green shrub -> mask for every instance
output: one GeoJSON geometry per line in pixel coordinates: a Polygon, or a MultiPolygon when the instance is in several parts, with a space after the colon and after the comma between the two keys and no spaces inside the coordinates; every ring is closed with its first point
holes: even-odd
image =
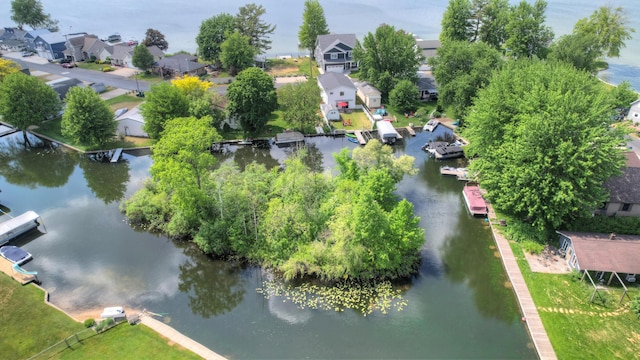
{"type": "Polygon", "coordinates": [[[96,323],[94,319],[93,318],[89,318],[84,321],[84,325],[87,329],[88,328],[95,326],[96,323]]]}
{"type": "Polygon", "coordinates": [[[436,111],[433,113],[433,117],[436,118],[441,118],[442,116],[442,114],[440,112],[436,111]]]}
{"type": "Polygon", "coordinates": [[[112,67],[108,66],[107,67],[103,67],[102,70],[104,72],[109,72],[115,70],[112,67]]]}
{"type": "Polygon", "coordinates": [[[98,323],[98,324],[95,328],[96,332],[100,333],[108,329],[114,325],[115,323],[115,321],[111,318],[106,318],[98,323]]]}
{"type": "Polygon", "coordinates": [[[635,299],[631,301],[630,308],[631,306],[631,310],[639,319],[640,317],[640,297],[636,297],[635,299]]]}
{"type": "Polygon", "coordinates": [[[533,241],[529,240],[525,240],[520,242],[522,249],[527,252],[531,254],[535,254],[535,255],[539,254],[543,251],[545,246],[543,244],[533,241]]]}
{"type": "Polygon", "coordinates": [[[634,217],[620,217],[612,216],[614,217],[602,216],[590,216],[588,217],[576,219],[573,223],[567,225],[566,229],[570,231],[596,232],[599,233],[611,233],[637,235],[640,235],[640,218],[634,217]]]}

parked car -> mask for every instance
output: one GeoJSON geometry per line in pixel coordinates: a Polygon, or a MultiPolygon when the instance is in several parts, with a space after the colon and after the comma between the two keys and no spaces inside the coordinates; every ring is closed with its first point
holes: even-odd
{"type": "Polygon", "coordinates": [[[27,51],[23,51],[22,53],[22,57],[29,57],[34,55],[34,53],[27,51]]]}
{"type": "Polygon", "coordinates": [[[77,67],[77,64],[70,62],[68,63],[63,63],[60,65],[64,68],[72,68],[77,67]]]}
{"type": "Polygon", "coordinates": [[[59,60],[60,64],[66,63],[70,63],[74,61],[70,58],[63,58],[59,60]]]}

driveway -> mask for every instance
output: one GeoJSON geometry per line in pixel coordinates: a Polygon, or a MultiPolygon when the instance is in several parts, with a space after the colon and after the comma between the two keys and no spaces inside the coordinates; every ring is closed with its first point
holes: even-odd
{"type": "Polygon", "coordinates": [[[47,59],[39,57],[40,56],[35,55],[27,57],[22,57],[22,53],[20,52],[11,52],[7,53],[2,54],[4,57],[19,60],[21,60],[28,63],[39,64],[48,64],[49,62],[47,59]]]}

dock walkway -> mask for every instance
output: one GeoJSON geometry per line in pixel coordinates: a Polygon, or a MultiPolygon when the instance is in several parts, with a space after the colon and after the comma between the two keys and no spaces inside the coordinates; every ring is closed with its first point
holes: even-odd
{"type": "Polygon", "coordinates": [[[147,315],[143,315],[140,319],[141,323],[174,342],[191,351],[205,359],[210,360],[224,360],[226,358],[214,352],[203,345],[191,339],[169,326],[147,315]]]}
{"type": "MultiPolygon", "coordinates": [[[[494,224],[489,221],[495,241],[500,253],[503,264],[516,296],[528,328],[529,332],[538,355],[541,360],[553,359],[557,359],[557,357],[543,325],[538,312],[511,248],[506,238],[496,229],[494,224]]],[[[491,204],[488,204],[489,220],[497,217],[491,204]]]]}

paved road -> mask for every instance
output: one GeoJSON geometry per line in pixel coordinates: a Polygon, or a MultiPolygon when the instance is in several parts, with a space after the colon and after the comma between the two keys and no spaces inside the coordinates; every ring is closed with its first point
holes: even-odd
{"type": "MultiPolygon", "coordinates": [[[[104,73],[99,71],[76,68],[67,69],[60,66],[59,64],[51,63],[40,64],[23,60],[19,58],[12,58],[10,59],[31,70],[36,70],[71,78],[75,78],[84,82],[95,83],[102,83],[108,86],[129,90],[137,90],[148,91],[150,88],[150,83],[144,81],[132,79],[109,73],[104,73]]],[[[227,85],[219,85],[214,88],[219,94],[226,94],[227,85]]]]}

